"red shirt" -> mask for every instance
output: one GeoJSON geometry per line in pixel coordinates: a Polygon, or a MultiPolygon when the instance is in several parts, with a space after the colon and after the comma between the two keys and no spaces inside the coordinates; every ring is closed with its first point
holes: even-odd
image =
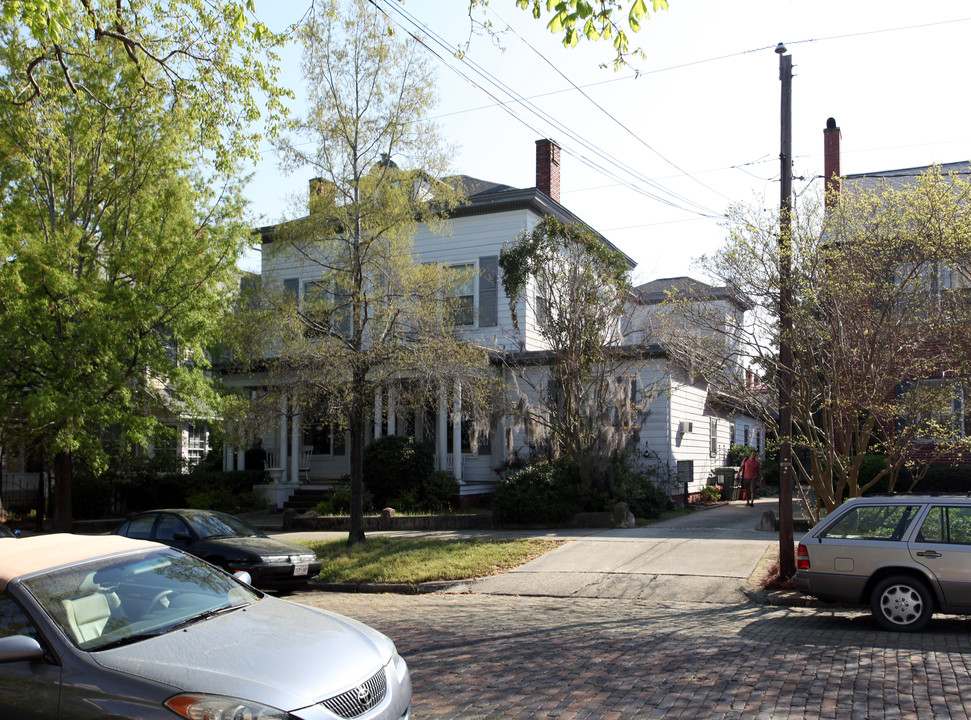
{"type": "Polygon", "coordinates": [[[761,466],[757,458],[749,457],[743,460],[741,467],[741,475],[743,480],[753,480],[759,478],[761,471],[761,466]]]}

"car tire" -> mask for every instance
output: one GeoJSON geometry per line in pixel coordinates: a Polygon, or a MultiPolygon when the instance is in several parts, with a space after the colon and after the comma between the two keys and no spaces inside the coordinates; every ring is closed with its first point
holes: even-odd
{"type": "Polygon", "coordinates": [[[922,629],[929,623],[933,610],[933,598],[927,584],[913,577],[905,575],[888,576],[876,584],[871,595],[871,611],[876,621],[882,628],[892,631],[914,632],[922,629]]]}

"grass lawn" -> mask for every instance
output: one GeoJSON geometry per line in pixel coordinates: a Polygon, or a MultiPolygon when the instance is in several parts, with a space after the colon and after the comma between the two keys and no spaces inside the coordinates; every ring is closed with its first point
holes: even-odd
{"type": "Polygon", "coordinates": [[[379,536],[368,538],[366,542],[348,548],[345,540],[306,543],[322,561],[323,567],[317,579],[326,582],[361,582],[416,583],[438,580],[458,580],[494,575],[521,565],[546,553],[560,545],[562,541],[530,538],[508,540],[396,538],[379,536]]]}

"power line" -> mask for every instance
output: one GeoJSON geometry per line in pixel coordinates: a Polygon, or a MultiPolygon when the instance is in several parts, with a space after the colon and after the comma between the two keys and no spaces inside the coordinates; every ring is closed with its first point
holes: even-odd
{"type": "MultiPolygon", "coordinates": [[[[563,144],[560,150],[598,172],[656,201],[684,211],[717,218],[720,214],[659,184],[591,143],[585,138],[554,118],[521,95],[465,54],[461,62],[524,108],[540,119],[554,126],[571,138],[573,142],[615,167],[624,171],[634,179],[633,183],[626,181],[609,168],[563,144]],[[659,192],[674,198],[677,203],[639,186],[636,183],[642,183],[659,192]]],[[[450,51],[450,46],[432,30],[421,23],[396,3],[390,3],[392,10],[437,44],[450,51]]],[[[432,52],[435,57],[444,62],[443,58],[412,32],[390,16],[387,10],[378,6],[376,0],[371,0],[387,17],[432,52]]],[[[534,132],[539,132],[513,111],[511,102],[500,101],[495,95],[486,91],[489,96],[493,98],[516,119],[534,132]]],[[[484,91],[481,85],[470,78],[451,63],[445,62],[448,67],[479,89],[484,91]]]]}
{"type": "Polygon", "coordinates": [[[693,180],[706,189],[720,196],[725,200],[732,201],[727,196],[705,184],[666,157],[648,143],[640,136],[633,132],[630,128],[597,102],[554,64],[543,54],[524,38],[500,16],[494,10],[490,10],[496,18],[503,22],[510,31],[535,54],[561,77],[569,83],[574,90],[578,92],[591,104],[629,135],[663,161],[685,176],[693,180]]]}

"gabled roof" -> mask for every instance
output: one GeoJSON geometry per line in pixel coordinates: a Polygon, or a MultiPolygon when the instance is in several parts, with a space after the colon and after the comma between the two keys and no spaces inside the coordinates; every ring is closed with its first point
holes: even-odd
{"type": "Polygon", "coordinates": [[[711,301],[724,300],[732,303],[741,309],[746,310],[751,307],[751,303],[727,286],[713,286],[686,276],[658,279],[641,285],[634,288],[635,301],[640,304],[647,305],[659,304],[668,300],[670,293],[700,301],[711,301]]]}

